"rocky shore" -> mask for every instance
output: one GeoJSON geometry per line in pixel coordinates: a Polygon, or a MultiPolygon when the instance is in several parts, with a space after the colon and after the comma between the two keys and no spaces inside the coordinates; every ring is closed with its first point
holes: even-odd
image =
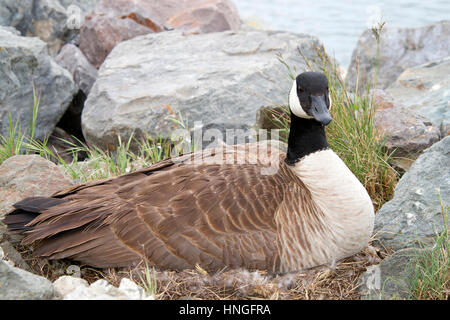
{"type": "MultiPolygon", "coordinates": [[[[191,122],[200,121],[205,126],[246,129],[254,125],[261,107],[285,105],[291,80],[285,64],[296,67],[296,73],[309,70],[305,58],[315,62],[321,41],[313,36],[280,31],[257,30],[243,24],[232,0],[164,0],[155,5],[152,1],[57,0],[25,1],[0,0],[0,134],[6,136],[9,132],[9,116],[23,128],[28,128],[35,99],[39,95],[39,109],[34,137],[41,140],[61,132],[104,149],[114,150],[118,145],[118,134],[124,142],[134,135],[170,136],[175,127],[171,118],[178,111],[191,122]]],[[[345,80],[350,92],[357,82],[356,63],[360,71],[358,82],[363,85],[369,81],[374,73],[374,61],[379,58],[378,85],[372,96],[377,106],[374,119],[376,128],[386,139],[386,146],[398,160],[397,164],[405,173],[396,187],[394,197],[377,212],[375,224],[375,239],[380,246],[388,247],[394,252],[392,256],[369,268],[360,280],[361,297],[368,299],[397,297],[406,298],[408,273],[404,272],[407,261],[402,255],[420,242],[432,246],[430,239],[444,228],[439,197],[448,205],[450,200],[450,47],[450,21],[442,21],[420,28],[404,28],[386,27],[381,34],[380,55],[377,59],[377,42],[369,30],[362,34],[352,55],[352,61],[345,80]],[[382,287],[370,284],[375,273],[383,281],[396,277],[405,286],[389,285],[382,287]]],[[[4,227],[0,227],[0,299],[153,299],[141,288],[125,277],[117,288],[102,279],[90,284],[76,276],[69,276],[64,272],[53,282],[34,274],[13,246],[17,240],[6,235],[4,227]]],[[[10,210],[12,204],[28,196],[49,196],[54,192],[75,183],[61,168],[37,155],[22,155],[9,158],[0,165],[0,217],[10,210]]]]}

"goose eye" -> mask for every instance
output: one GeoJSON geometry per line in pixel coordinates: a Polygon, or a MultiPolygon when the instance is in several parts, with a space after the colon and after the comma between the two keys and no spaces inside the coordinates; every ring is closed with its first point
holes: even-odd
{"type": "Polygon", "coordinates": [[[298,94],[302,94],[304,91],[301,87],[298,87],[298,94]]]}

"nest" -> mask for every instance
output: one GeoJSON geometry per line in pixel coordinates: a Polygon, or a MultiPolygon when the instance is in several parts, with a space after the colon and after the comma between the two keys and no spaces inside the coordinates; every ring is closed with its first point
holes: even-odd
{"type": "MultiPolygon", "coordinates": [[[[259,299],[284,300],[291,299],[314,300],[349,300],[360,299],[359,286],[358,281],[360,276],[370,265],[379,264],[387,254],[385,250],[369,245],[359,253],[355,255],[337,262],[334,266],[322,266],[299,272],[277,275],[271,274],[263,270],[248,270],[242,269],[222,270],[213,274],[209,273],[198,266],[194,269],[179,271],[158,270],[141,265],[133,269],[120,269],[116,268],[104,269],[98,269],[83,265],[79,265],[81,277],[91,283],[99,279],[105,279],[114,286],[118,286],[122,278],[127,277],[146,289],[158,299],[171,300],[183,299],[204,300],[252,300],[259,299]],[[152,282],[154,282],[153,288],[149,288],[149,275],[152,282]]],[[[73,263],[66,260],[51,261],[39,259],[27,258],[29,251],[25,250],[21,252],[34,272],[43,276],[52,281],[65,274],[73,263]]]]}

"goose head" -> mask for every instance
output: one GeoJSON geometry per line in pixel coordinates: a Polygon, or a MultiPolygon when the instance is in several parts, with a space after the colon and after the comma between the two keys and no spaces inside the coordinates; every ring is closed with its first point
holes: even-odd
{"type": "Polygon", "coordinates": [[[323,73],[315,72],[305,72],[298,75],[294,81],[289,96],[289,106],[293,115],[300,118],[309,119],[313,119],[319,122],[323,125],[327,125],[331,122],[332,118],[329,111],[332,105],[328,88],[328,80],[323,73]]]}
{"type": "Polygon", "coordinates": [[[288,149],[285,161],[288,165],[293,165],[306,156],[321,150],[325,150],[329,148],[326,137],[325,130],[325,126],[331,122],[332,118],[330,114],[331,102],[328,85],[328,80],[324,74],[316,72],[305,72],[298,75],[294,81],[289,96],[289,105],[291,113],[291,120],[290,131],[288,141],[288,149]]]}

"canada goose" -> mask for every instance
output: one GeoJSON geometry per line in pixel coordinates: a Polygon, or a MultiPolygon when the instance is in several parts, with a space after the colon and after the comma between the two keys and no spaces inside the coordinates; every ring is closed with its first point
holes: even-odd
{"type": "Polygon", "coordinates": [[[42,197],[27,198],[14,205],[15,210],[6,215],[4,222],[10,231],[24,234],[23,244],[34,244],[34,255],[51,259],[69,258],[94,267],[125,267],[137,265],[144,259],[155,267],[179,270],[193,267],[197,264],[207,270],[217,270],[227,267],[242,267],[250,269],[264,269],[276,273],[290,272],[330,263],[358,252],[366,246],[373,230],[374,214],[372,202],[365,189],[343,162],[329,147],[325,135],[325,126],[332,120],[329,111],[331,105],[327,79],[322,73],[306,72],[296,77],[289,95],[291,122],[287,154],[281,154],[278,171],[271,175],[261,173],[260,169],[265,159],[250,164],[249,153],[253,147],[252,143],[230,148],[232,156],[245,155],[245,163],[236,164],[184,163],[168,159],[136,172],[102,181],[82,184],[57,193],[48,198],[42,197]]]}

